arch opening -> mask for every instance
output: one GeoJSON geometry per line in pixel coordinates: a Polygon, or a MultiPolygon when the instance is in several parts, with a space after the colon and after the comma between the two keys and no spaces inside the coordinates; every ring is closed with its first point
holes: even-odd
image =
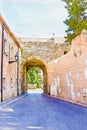
{"type": "Polygon", "coordinates": [[[28,93],[43,93],[43,70],[42,72],[41,68],[37,67],[31,67],[27,72],[27,86],[28,90],[27,88],[28,93]]]}
{"type": "Polygon", "coordinates": [[[39,86],[43,89],[43,93],[46,94],[50,93],[48,91],[48,77],[46,64],[42,61],[38,59],[34,58],[32,59],[30,59],[24,62],[22,69],[23,70],[22,73],[23,71],[22,76],[22,93],[28,93],[29,91],[29,87],[28,76],[28,72],[33,68],[39,68],[40,72],[40,73],[42,76],[43,83],[39,86]]]}

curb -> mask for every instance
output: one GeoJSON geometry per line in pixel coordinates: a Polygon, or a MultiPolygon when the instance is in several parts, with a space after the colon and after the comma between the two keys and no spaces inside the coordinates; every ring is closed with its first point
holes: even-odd
{"type": "Polygon", "coordinates": [[[10,104],[11,104],[18,101],[19,100],[20,100],[26,96],[27,96],[27,94],[23,94],[25,95],[22,95],[15,97],[12,99],[10,99],[1,103],[0,106],[0,110],[2,110],[2,109],[10,104]],[[9,100],[10,100],[10,101],[9,102],[9,100]]]}
{"type": "Polygon", "coordinates": [[[45,94],[42,94],[48,97],[58,99],[65,102],[70,103],[74,105],[76,105],[82,107],[87,108],[87,105],[82,103],[74,102],[69,100],[68,102],[68,100],[57,97],[45,94]]]}

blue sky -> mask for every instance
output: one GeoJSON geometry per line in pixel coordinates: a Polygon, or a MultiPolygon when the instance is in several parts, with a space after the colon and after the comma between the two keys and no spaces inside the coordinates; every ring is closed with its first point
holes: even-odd
{"type": "Polygon", "coordinates": [[[37,38],[44,37],[52,37],[52,34],[55,33],[55,36],[59,37],[63,36],[62,37],[66,35],[65,32],[65,31],[67,28],[65,24],[63,22],[67,17],[67,11],[64,7],[64,3],[60,0],[0,0],[0,13],[4,18],[14,34],[17,36],[30,37],[34,38],[39,37],[37,38]]]}

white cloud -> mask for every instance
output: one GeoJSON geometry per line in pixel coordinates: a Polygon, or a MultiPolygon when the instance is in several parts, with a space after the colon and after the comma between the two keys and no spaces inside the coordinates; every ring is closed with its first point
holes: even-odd
{"type": "Polygon", "coordinates": [[[64,17],[67,17],[67,12],[62,6],[63,9],[56,7],[55,7],[51,9],[49,13],[49,17],[53,18],[62,19],[62,20],[66,18],[64,17]]]}
{"type": "MultiPolygon", "coordinates": [[[[64,35],[65,26],[63,22],[67,16],[67,11],[64,7],[64,2],[63,2],[60,0],[7,0],[5,4],[9,5],[6,12],[3,5],[3,9],[2,14],[12,31],[16,33],[14,34],[21,36],[21,35],[25,36],[36,37],[47,37],[51,36],[54,31],[57,36],[59,35],[60,36],[64,35]],[[11,5],[12,8],[13,6],[12,11],[13,15],[12,16],[11,16],[10,9],[10,5],[11,5]],[[17,16],[18,18],[16,21],[15,16],[17,16]],[[13,21],[11,18],[13,16],[14,16],[14,17],[13,21]],[[10,3],[12,3],[11,4],[7,4],[10,3]],[[24,6],[24,7],[22,6],[23,4],[24,6]]],[[[4,4],[4,0],[0,0],[0,5],[4,4]]]]}
{"type": "Polygon", "coordinates": [[[0,0],[0,7],[2,5],[2,1],[4,0],[0,0]]]}
{"type": "Polygon", "coordinates": [[[51,3],[49,4],[58,3],[58,0],[12,0],[12,2],[17,3],[21,2],[34,3],[44,4],[48,4],[51,3]]]}
{"type": "MultiPolygon", "coordinates": [[[[66,9],[64,9],[63,3],[62,5],[60,1],[59,4],[60,5],[55,5],[51,7],[50,8],[50,4],[49,5],[45,10],[45,8],[43,5],[44,9],[44,13],[43,11],[43,7],[42,10],[41,8],[39,13],[37,10],[38,8],[35,9],[35,8],[30,9],[32,8],[24,8],[24,11],[20,6],[18,10],[17,9],[16,5],[14,5],[15,9],[15,11],[16,9],[19,16],[19,20],[20,18],[21,23],[30,24],[30,23],[33,24],[38,23],[38,21],[42,23],[44,22],[42,21],[47,22],[51,21],[49,20],[58,21],[62,21],[67,17],[67,13],[66,9]],[[25,11],[28,12],[30,13],[25,13],[25,11]]],[[[28,1],[26,2],[33,1],[39,2],[41,3],[41,0],[21,0],[24,1],[28,1]]],[[[49,3],[52,2],[50,3],[54,2],[54,4],[56,0],[47,0],[48,3],[49,1],[49,3]]],[[[12,0],[15,1],[22,1],[20,0],[12,0]]],[[[46,2],[46,0],[45,1],[45,2],[43,0],[42,2],[45,3],[46,2]]]]}

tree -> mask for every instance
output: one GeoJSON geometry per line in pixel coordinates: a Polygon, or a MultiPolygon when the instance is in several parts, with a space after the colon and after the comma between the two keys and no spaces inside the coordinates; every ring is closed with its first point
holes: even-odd
{"type": "Polygon", "coordinates": [[[72,39],[74,38],[81,33],[82,30],[85,29],[87,30],[87,17],[86,13],[87,9],[87,0],[63,0],[61,1],[65,2],[65,8],[67,9],[68,13],[68,17],[64,22],[68,27],[67,31],[66,29],[67,36],[66,37],[66,41],[71,43],[72,39]]]}
{"type": "Polygon", "coordinates": [[[40,87],[40,86],[43,82],[43,77],[41,71],[41,69],[37,67],[33,67],[28,71],[27,76],[28,74],[28,82],[31,84],[37,84],[37,88],[40,87]]]}

